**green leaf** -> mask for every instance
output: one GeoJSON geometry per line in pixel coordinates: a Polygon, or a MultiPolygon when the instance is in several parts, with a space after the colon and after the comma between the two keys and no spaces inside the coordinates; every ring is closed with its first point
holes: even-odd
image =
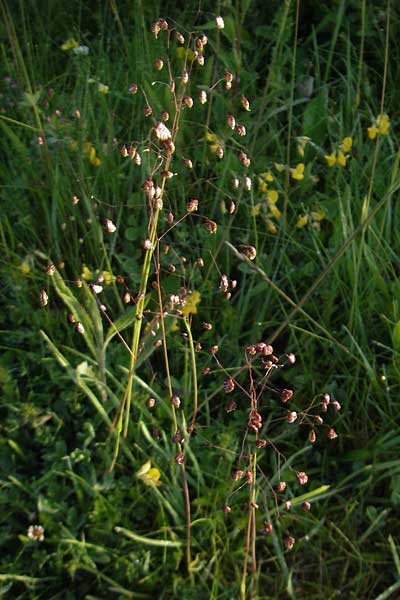
{"type": "Polygon", "coordinates": [[[400,319],[395,325],[393,329],[392,336],[394,349],[396,350],[400,350],[400,319]]]}

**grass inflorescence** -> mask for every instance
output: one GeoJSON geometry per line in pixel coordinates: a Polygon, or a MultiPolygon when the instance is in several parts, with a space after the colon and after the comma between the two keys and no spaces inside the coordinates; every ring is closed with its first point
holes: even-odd
{"type": "Polygon", "coordinates": [[[400,587],[399,539],[395,516],[400,502],[398,446],[398,389],[400,341],[399,230],[398,72],[399,11],[389,0],[379,8],[368,3],[272,2],[269,11],[259,2],[185,6],[108,2],[91,11],[78,0],[70,6],[1,2],[3,51],[0,124],[3,135],[1,246],[3,282],[0,373],[1,389],[1,526],[0,591],[9,598],[269,598],[364,598],[374,600],[395,597],[400,587]]]}

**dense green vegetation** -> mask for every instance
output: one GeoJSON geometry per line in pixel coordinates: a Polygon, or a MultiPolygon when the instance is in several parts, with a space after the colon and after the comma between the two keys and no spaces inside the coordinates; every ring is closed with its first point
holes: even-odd
{"type": "Polygon", "coordinates": [[[399,166],[400,12],[395,2],[293,0],[181,3],[108,0],[101,2],[2,1],[0,118],[2,155],[0,243],[2,277],[0,359],[0,595],[10,599],[83,600],[126,598],[374,600],[398,597],[400,588],[399,476],[400,266],[399,166]],[[167,133],[159,127],[161,111],[168,111],[167,133]],[[231,130],[230,113],[246,131],[231,130]],[[273,344],[276,360],[260,345],[273,344]],[[223,15],[224,28],[216,28],[217,15],[223,15]],[[288,403],[282,389],[295,391],[288,403]]]}

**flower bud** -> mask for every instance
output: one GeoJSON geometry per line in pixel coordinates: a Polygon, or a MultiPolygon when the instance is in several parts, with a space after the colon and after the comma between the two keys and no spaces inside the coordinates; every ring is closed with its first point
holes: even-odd
{"type": "Polygon", "coordinates": [[[310,443],[315,443],[316,439],[316,434],[314,430],[311,430],[309,433],[308,439],[310,443]]]}
{"type": "Polygon", "coordinates": [[[83,324],[80,322],[79,321],[76,325],[76,331],[80,334],[84,334],[85,330],[83,324]]]}
{"type": "Polygon", "coordinates": [[[225,410],[227,413],[232,412],[237,409],[237,404],[234,400],[229,400],[226,404],[225,406],[225,410]]]}
{"type": "Polygon", "coordinates": [[[236,132],[238,135],[242,137],[246,135],[246,129],[244,125],[242,124],[238,124],[236,128],[236,132]]]}
{"type": "Polygon", "coordinates": [[[125,158],[126,156],[127,158],[129,154],[128,153],[128,149],[127,151],[126,145],[123,145],[120,150],[120,152],[121,156],[125,158]]]}
{"type": "Polygon", "coordinates": [[[42,289],[40,295],[40,303],[42,307],[43,307],[47,306],[48,302],[48,296],[46,292],[46,290],[42,289]]]}
{"type": "Polygon", "coordinates": [[[197,60],[196,58],[198,64],[200,65],[198,66],[204,66],[205,61],[204,56],[204,55],[200,53],[199,55],[198,53],[197,60]]]}
{"type": "Polygon", "coordinates": [[[189,75],[186,69],[184,69],[182,76],[182,82],[185,84],[187,84],[189,79],[189,75]]]}
{"type": "Polygon", "coordinates": [[[109,219],[105,219],[104,223],[105,229],[107,233],[113,233],[116,231],[116,227],[114,223],[109,219]]]}
{"type": "Polygon", "coordinates": [[[155,404],[156,404],[156,400],[155,399],[150,397],[150,399],[149,397],[146,403],[147,407],[147,408],[151,409],[154,408],[155,404]]]}
{"type": "Polygon", "coordinates": [[[293,411],[289,413],[287,417],[287,422],[291,424],[292,423],[296,421],[297,417],[298,416],[296,411],[293,411]]]}
{"type": "Polygon", "coordinates": [[[285,356],[287,356],[288,361],[290,364],[294,364],[296,362],[296,358],[294,353],[289,353],[285,356]]]}
{"type": "Polygon", "coordinates": [[[206,219],[204,223],[204,224],[206,228],[211,234],[215,234],[217,231],[217,227],[218,229],[217,223],[211,220],[207,219],[206,219]]]}
{"type": "Polygon", "coordinates": [[[51,264],[47,267],[46,272],[48,276],[53,276],[55,274],[56,270],[56,268],[54,264],[51,264]]]}
{"type": "Polygon", "coordinates": [[[151,107],[148,103],[144,108],[144,115],[146,118],[152,115],[152,111],[153,112],[151,107]]]}
{"type": "Polygon", "coordinates": [[[183,159],[183,162],[185,166],[189,169],[192,169],[193,168],[193,164],[191,160],[189,159],[183,159]]]}
{"type": "Polygon", "coordinates": [[[223,510],[225,511],[223,512],[227,514],[230,513],[232,509],[231,508],[230,506],[226,505],[225,505],[223,510]]]}
{"type": "Polygon", "coordinates": [[[163,70],[162,69],[164,65],[164,60],[163,62],[162,58],[158,57],[159,58],[156,58],[153,64],[154,64],[155,69],[159,70],[163,70]]]}
{"type": "Polygon", "coordinates": [[[311,507],[311,506],[310,502],[306,501],[305,500],[302,504],[302,506],[303,510],[307,512],[308,511],[310,511],[311,507]]]}
{"type": "Polygon", "coordinates": [[[283,403],[286,403],[293,395],[293,390],[283,389],[281,393],[281,397],[280,398],[283,403]]]}
{"type": "Polygon", "coordinates": [[[178,453],[175,457],[175,463],[178,464],[182,464],[184,461],[184,455],[182,453],[178,453]]]}
{"type": "Polygon", "coordinates": [[[128,90],[130,94],[136,94],[138,90],[138,88],[137,84],[133,83],[132,83],[129,88],[129,90],[128,90]]]}
{"type": "Polygon", "coordinates": [[[246,176],[244,179],[244,186],[247,191],[250,191],[252,186],[252,182],[250,177],[246,176]]]}
{"type": "Polygon", "coordinates": [[[328,431],[328,432],[327,436],[329,440],[332,440],[338,437],[338,436],[334,429],[332,428],[331,427],[328,431]]]}
{"type": "Polygon", "coordinates": [[[219,348],[218,345],[214,345],[210,348],[210,352],[213,356],[214,355],[218,352],[219,348]]]}
{"type": "Polygon", "coordinates": [[[335,399],[332,403],[332,405],[337,411],[341,410],[341,406],[339,402],[336,400],[335,399]]]}
{"type": "Polygon", "coordinates": [[[217,29],[224,29],[224,21],[222,17],[221,16],[217,16],[215,20],[216,21],[216,25],[217,29]]]}
{"type": "Polygon", "coordinates": [[[305,485],[308,481],[308,477],[306,473],[304,472],[296,472],[296,476],[300,484],[301,485],[305,485]]]}
{"type": "Polygon", "coordinates": [[[263,533],[267,535],[271,535],[273,530],[273,527],[271,523],[269,522],[264,522],[263,531],[263,533]]]}
{"type": "Polygon", "coordinates": [[[223,385],[225,393],[232,393],[235,388],[235,384],[232,378],[230,378],[226,380],[223,385]]]}
{"type": "Polygon", "coordinates": [[[233,189],[238,189],[240,184],[240,182],[238,178],[234,178],[232,181],[232,185],[233,189]]]}
{"type": "Polygon", "coordinates": [[[242,106],[246,111],[250,111],[250,105],[248,100],[243,94],[240,99],[242,106]]]}
{"type": "Polygon", "coordinates": [[[222,159],[224,155],[224,151],[222,146],[220,145],[218,145],[216,149],[216,155],[218,159],[222,159]]]}
{"type": "Polygon", "coordinates": [[[243,254],[250,260],[254,260],[256,257],[257,253],[255,247],[250,245],[242,245],[244,246],[240,246],[240,249],[243,254]]]}
{"type": "Polygon", "coordinates": [[[180,408],[181,402],[181,401],[178,395],[174,394],[171,399],[171,403],[176,409],[180,408]]]}
{"type": "Polygon", "coordinates": [[[163,122],[158,122],[154,130],[156,138],[161,141],[165,141],[171,139],[171,131],[167,128],[163,122]]]}
{"type": "Polygon", "coordinates": [[[198,207],[199,203],[198,199],[190,199],[187,204],[187,208],[186,206],[187,212],[194,212],[198,210],[198,207]]]}
{"type": "Polygon", "coordinates": [[[280,493],[284,492],[287,486],[287,483],[284,481],[280,481],[277,486],[277,491],[280,493]]]}
{"type": "Polygon", "coordinates": [[[289,536],[284,539],[284,545],[287,550],[291,550],[294,546],[295,542],[295,538],[291,536],[289,536]]]}
{"type": "Polygon", "coordinates": [[[205,104],[207,101],[207,94],[205,90],[201,90],[199,93],[199,100],[201,104],[205,104]]]}
{"type": "Polygon", "coordinates": [[[235,129],[236,121],[233,115],[232,114],[228,114],[227,119],[227,123],[229,127],[233,130],[235,129]]]}
{"type": "Polygon", "coordinates": [[[187,108],[192,108],[193,106],[193,101],[192,97],[188,96],[185,96],[183,100],[184,103],[187,108]]]}

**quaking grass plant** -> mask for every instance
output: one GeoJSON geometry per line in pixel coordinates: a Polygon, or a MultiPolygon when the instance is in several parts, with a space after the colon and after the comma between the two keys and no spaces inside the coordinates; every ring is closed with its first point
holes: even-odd
{"type": "MultiPolygon", "coordinates": [[[[318,427],[332,440],[338,436],[320,414],[328,411],[331,400],[328,393],[318,394],[305,409],[291,406],[293,391],[270,383],[271,376],[296,360],[293,353],[277,357],[270,342],[256,342],[246,348],[244,365],[237,371],[235,366],[223,366],[218,353],[223,334],[212,322],[197,323],[196,315],[202,287],[207,286],[211,293],[221,295],[228,306],[240,283],[220,270],[217,259],[221,247],[209,246],[207,238],[215,236],[219,226],[214,216],[214,205],[207,199],[217,188],[220,175],[231,181],[231,189],[222,194],[225,211],[233,222],[244,197],[252,192],[255,179],[249,151],[246,146],[247,122],[251,116],[251,102],[240,90],[240,82],[233,72],[219,69],[217,58],[207,70],[208,47],[218,48],[220,31],[224,28],[223,18],[218,16],[209,41],[207,35],[198,31],[180,31],[161,17],[151,24],[155,47],[151,81],[131,83],[129,90],[138,118],[145,121],[146,136],[132,140],[115,140],[114,150],[129,166],[134,188],[141,191],[143,222],[137,224],[140,253],[140,275],[114,274],[112,266],[96,275],[83,266],[82,276],[72,284],[52,263],[46,268],[57,293],[69,309],[69,319],[86,343],[97,371],[96,377],[85,361],[75,370],[44,333],[45,338],[59,361],[70,373],[74,381],[89,398],[109,429],[111,450],[107,469],[113,472],[122,453],[136,466],[137,461],[130,443],[130,430],[140,419],[143,389],[148,393],[146,408],[155,415],[152,438],[174,446],[173,459],[179,470],[186,517],[185,561],[187,573],[193,578],[192,517],[193,494],[199,483],[189,486],[192,464],[199,480],[196,457],[191,447],[191,439],[203,435],[202,412],[199,400],[203,378],[213,375],[222,378],[224,393],[232,395],[224,408],[229,416],[240,405],[247,415],[240,428],[240,449],[232,476],[233,486],[222,509],[228,520],[236,512],[230,501],[234,495],[247,515],[240,592],[242,599],[255,594],[257,574],[256,541],[260,535],[277,536],[273,521],[279,522],[285,549],[290,550],[295,542],[287,515],[292,506],[300,505],[306,513],[311,509],[310,499],[319,497],[327,490],[325,486],[293,499],[293,485],[288,486],[284,473],[288,472],[295,486],[307,484],[308,476],[279,450],[278,443],[286,428],[295,423],[307,428],[309,444],[316,441],[318,427]],[[107,367],[107,348],[114,338],[129,358],[123,382],[107,367]],[[112,283],[118,296],[117,308],[124,304],[133,308],[119,316],[104,298],[106,283],[112,283]],[[260,467],[260,452],[272,451],[276,461],[276,471],[268,474],[260,467]],[[188,143],[188,129],[206,140],[206,150],[199,156],[196,139],[188,143]],[[222,123],[212,117],[215,106],[226,115],[222,123]],[[164,436],[166,414],[170,421],[170,435],[164,436]],[[190,247],[190,239],[201,240],[195,249],[190,247]],[[251,585],[247,587],[249,562],[251,566],[251,585]],[[157,406],[163,432],[157,425],[157,406]],[[132,289],[131,281],[138,281],[137,289],[132,289]],[[266,404],[263,398],[267,394],[272,397],[266,404]],[[180,335],[181,345],[175,342],[176,335],[180,335]]],[[[128,210],[116,219],[110,207],[103,216],[97,216],[95,199],[91,199],[93,214],[102,219],[104,235],[112,240],[130,216],[128,210]]],[[[137,472],[137,478],[160,495],[161,472],[149,458],[137,472]]],[[[243,238],[233,248],[239,258],[252,264],[257,256],[256,243],[243,238]]],[[[304,178],[304,163],[293,166],[277,164],[277,170],[285,173],[286,187],[290,177],[297,181],[304,178]]],[[[272,233],[275,226],[272,219],[279,217],[275,193],[268,191],[269,202],[266,222],[272,233]]],[[[258,175],[259,185],[266,190],[272,175],[268,172],[258,175]]],[[[85,149],[94,167],[99,165],[93,145],[85,149]]],[[[37,144],[46,151],[46,136],[40,134],[37,144]]],[[[48,305],[48,293],[44,288],[41,295],[42,306],[48,305]]],[[[118,526],[117,531],[129,537],[133,534],[118,526]]],[[[76,206],[80,199],[73,195],[72,202],[76,206]]],[[[332,401],[333,408],[340,409],[339,402],[332,401]]]]}

